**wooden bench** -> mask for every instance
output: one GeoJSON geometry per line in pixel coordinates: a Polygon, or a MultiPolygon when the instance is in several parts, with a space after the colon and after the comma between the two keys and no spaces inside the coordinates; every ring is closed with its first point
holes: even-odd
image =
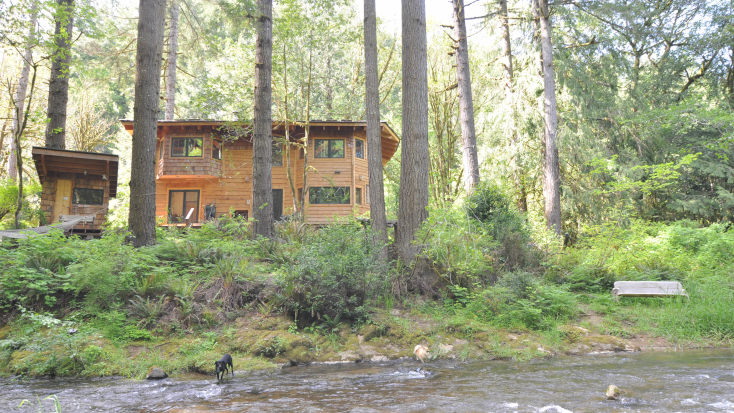
{"type": "Polygon", "coordinates": [[[680,283],[675,281],[618,281],[614,283],[614,287],[612,291],[612,295],[617,302],[621,296],[634,297],[648,297],[671,296],[688,296],[680,283]]]}
{"type": "Polygon", "coordinates": [[[59,222],[68,222],[73,221],[77,219],[81,219],[82,220],[78,223],[88,223],[92,224],[94,221],[94,216],[88,215],[85,216],[81,215],[66,215],[63,214],[59,215],[59,222]]]}

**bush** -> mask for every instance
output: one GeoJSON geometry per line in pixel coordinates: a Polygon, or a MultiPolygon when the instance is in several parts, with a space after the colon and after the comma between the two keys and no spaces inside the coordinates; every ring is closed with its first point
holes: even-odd
{"type": "Polygon", "coordinates": [[[468,197],[465,207],[467,216],[484,224],[489,235],[498,241],[503,241],[506,236],[513,234],[521,234],[526,241],[529,237],[529,233],[525,219],[515,207],[512,201],[499,187],[485,183],[476,188],[473,194],[468,197]]]}
{"type": "Polygon", "coordinates": [[[378,251],[372,244],[370,231],[357,224],[336,223],[321,229],[306,239],[295,254],[294,266],[282,266],[275,280],[280,289],[280,297],[285,307],[297,314],[320,318],[325,315],[331,318],[339,317],[355,319],[364,317],[364,306],[369,300],[380,296],[385,284],[380,268],[375,258],[378,251]]]}

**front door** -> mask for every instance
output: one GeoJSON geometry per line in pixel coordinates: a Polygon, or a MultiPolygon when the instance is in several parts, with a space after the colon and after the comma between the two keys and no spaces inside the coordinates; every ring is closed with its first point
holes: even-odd
{"type": "Polygon", "coordinates": [[[273,220],[278,222],[283,214],[283,189],[272,189],[273,201],[273,220]]]}
{"type": "Polygon", "coordinates": [[[52,222],[58,222],[60,214],[68,215],[70,212],[72,181],[59,179],[56,183],[56,191],[52,222]]]}

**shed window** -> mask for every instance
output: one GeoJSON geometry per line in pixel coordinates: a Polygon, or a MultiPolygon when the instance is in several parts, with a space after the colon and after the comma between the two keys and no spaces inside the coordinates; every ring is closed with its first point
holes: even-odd
{"type": "Polygon", "coordinates": [[[344,139],[315,139],[315,151],[314,158],[345,158],[344,143],[344,139]]]}
{"type": "Polygon", "coordinates": [[[104,195],[104,190],[99,189],[75,188],[73,192],[73,204],[92,205],[103,205],[104,195]]]}
{"type": "Polygon", "coordinates": [[[212,142],[212,158],[214,159],[221,160],[222,158],[222,142],[221,140],[213,139],[212,142]]]}
{"type": "Polygon", "coordinates": [[[171,145],[171,157],[199,157],[203,156],[203,138],[173,138],[171,145]]]}
{"type": "Polygon", "coordinates": [[[309,190],[309,204],[350,204],[350,187],[311,187],[309,190]]]}
{"type": "Polygon", "coordinates": [[[364,141],[360,139],[355,139],[355,155],[357,158],[364,159],[365,157],[364,145],[364,141]]]}

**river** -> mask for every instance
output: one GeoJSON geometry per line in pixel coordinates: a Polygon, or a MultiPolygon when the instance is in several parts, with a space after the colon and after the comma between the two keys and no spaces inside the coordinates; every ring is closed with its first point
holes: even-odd
{"type": "MultiPolygon", "coordinates": [[[[123,379],[0,379],[0,412],[36,411],[36,398],[56,394],[64,412],[280,412],[293,411],[320,412],[379,412],[388,411],[411,412],[653,412],[734,412],[734,350],[702,350],[553,358],[529,362],[498,361],[465,363],[444,361],[422,365],[416,362],[378,364],[374,363],[289,367],[270,374],[249,374],[242,371],[218,384],[213,377],[188,374],[160,381],[143,381],[123,379]],[[604,392],[610,383],[625,391],[619,401],[605,401],[604,392]],[[33,406],[17,408],[23,398],[33,400],[33,406]]],[[[53,412],[52,403],[45,401],[42,412],[53,412]]]]}

